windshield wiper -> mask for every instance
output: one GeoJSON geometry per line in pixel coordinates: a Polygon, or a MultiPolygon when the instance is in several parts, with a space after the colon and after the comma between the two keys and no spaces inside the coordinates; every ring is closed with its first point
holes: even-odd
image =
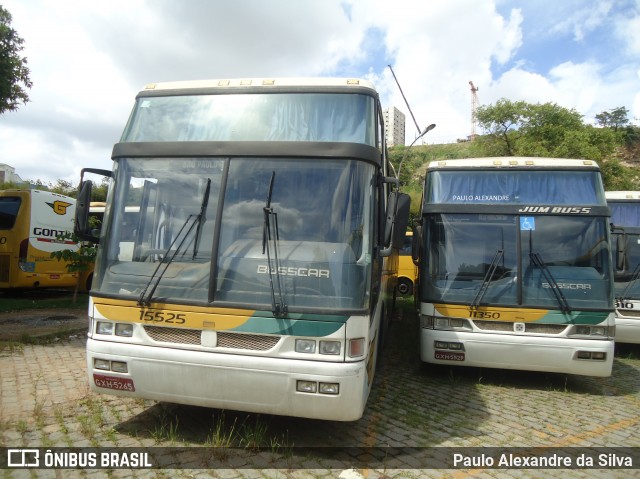
{"type": "Polygon", "coordinates": [[[634,270],[634,271],[632,275],[620,297],[620,301],[626,301],[628,293],[632,286],[638,279],[640,275],[640,263],[639,263],[634,270]]]}
{"type": "Polygon", "coordinates": [[[275,317],[279,318],[284,317],[287,313],[287,306],[285,301],[279,268],[278,247],[279,236],[277,214],[271,206],[273,187],[275,176],[275,171],[273,171],[270,179],[267,197],[265,207],[263,207],[264,218],[263,229],[263,248],[262,255],[266,252],[268,265],[272,304],[272,312],[275,317]],[[273,237],[274,245],[274,261],[275,267],[272,266],[270,242],[273,237]],[[277,290],[277,299],[276,296],[276,285],[274,285],[274,273],[276,277],[277,290]],[[270,220],[273,216],[273,221],[270,220]]]}
{"type": "Polygon", "coordinates": [[[201,205],[200,213],[197,219],[197,226],[192,259],[195,259],[198,251],[202,229],[202,225],[204,224],[206,217],[205,217],[208,204],[211,184],[211,179],[207,178],[207,183],[201,205]]]}
{"type": "Polygon", "coordinates": [[[552,291],[563,313],[567,313],[571,312],[571,308],[566,298],[559,287],[556,281],[545,262],[542,259],[539,253],[530,253],[530,257],[534,265],[540,269],[544,277],[549,284],[552,291]]]}
{"type": "Polygon", "coordinates": [[[496,270],[499,262],[504,255],[504,250],[498,249],[495,254],[493,259],[489,267],[482,283],[478,292],[475,297],[470,306],[472,309],[476,309],[480,303],[484,295],[488,289],[492,280],[496,270]]]}
{"type": "Polygon", "coordinates": [[[190,214],[186,219],[172,242],[163,254],[161,259],[142,292],[141,293],[138,302],[139,307],[149,306],[154,293],[164,275],[191,233],[196,225],[198,226],[194,247],[193,257],[197,252],[198,235],[200,231],[200,225],[202,224],[207,207],[210,189],[210,179],[208,179],[207,186],[201,204],[200,213],[197,215],[190,214]],[[187,231],[183,236],[170,257],[169,254],[180,237],[184,229],[192,218],[194,219],[187,231]],[[152,283],[154,285],[148,293],[147,292],[152,283]],[[165,267],[160,271],[161,266],[165,267]]]}

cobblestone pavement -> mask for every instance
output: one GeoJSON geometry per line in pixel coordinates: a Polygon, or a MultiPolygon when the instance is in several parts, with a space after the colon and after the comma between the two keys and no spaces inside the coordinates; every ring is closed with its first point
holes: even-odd
{"type": "Polygon", "coordinates": [[[225,468],[197,468],[199,463],[176,459],[181,469],[116,469],[0,470],[2,477],[88,477],[301,478],[309,477],[378,478],[385,477],[420,478],[604,477],[631,477],[640,471],[605,468],[576,470],[496,469],[482,465],[461,469],[439,469],[436,459],[426,469],[419,458],[420,450],[439,451],[445,456],[474,447],[576,448],[611,447],[640,447],[640,348],[629,347],[617,351],[612,378],[594,378],[515,371],[424,366],[418,361],[417,318],[406,310],[394,321],[364,417],[353,424],[247,414],[121,398],[91,393],[87,385],[83,334],[77,334],[47,345],[20,345],[0,350],[0,445],[4,447],[177,447],[168,453],[182,454],[182,446],[206,446],[225,468]],[[299,467],[301,453],[304,468],[290,468],[287,462],[294,456],[299,467]],[[394,454],[380,458],[389,445],[394,454]],[[210,449],[232,443],[239,447],[210,449]]]}

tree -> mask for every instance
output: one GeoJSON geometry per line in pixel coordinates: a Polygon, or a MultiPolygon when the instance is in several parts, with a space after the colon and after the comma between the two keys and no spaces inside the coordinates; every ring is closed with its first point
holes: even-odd
{"type": "Polygon", "coordinates": [[[0,115],[6,111],[15,111],[20,103],[26,104],[29,100],[28,96],[25,90],[32,88],[32,83],[29,77],[30,72],[27,66],[27,62],[26,58],[20,56],[20,52],[24,49],[23,45],[24,41],[11,26],[12,17],[9,12],[0,5],[0,115]]]}
{"type": "MultiPolygon", "coordinates": [[[[77,237],[75,233],[69,232],[65,232],[57,236],[58,240],[70,240],[79,245],[79,249],[75,250],[69,249],[51,252],[50,257],[58,260],[67,262],[66,268],[70,273],[79,272],[78,281],[74,290],[73,299],[74,304],[77,300],[77,295],[84,277],[83,273],[92,272],[94,265],[97,252],[97,245],[82,241],[77,237]]],[[[89,285],[87,284],[87,290],[89,285]]]]}
{"type": "Polygon", "coordinates": [[[582,115],[575,110],[562,107],[554,103],[532,104],[521,101],[515,102],[501,98],[495,105],[482,106],[477,109],[476,118],[487,134],[479,139],[478,143],[482,148],[485,156],[522,156],[576,158],[599,160],[613,154],[620,141],[615,130],[596,128],[585,124],[582,119],[582,115]]]}
{"type": "Polygon", "coordinates": [[[628,116],[628,110],[624,107],[619,107],[601,113],[594,116],[595,117],[597,124],[603,127],[611,128],[615,131],[626,126],[629,122],[628,116]]]}
{"type": "Polygon", "coordinates": [[[494,146],[503,152],[496,151],[494,156],[515,156],[514,143],[519,137],[519,130],[526,117],[527,102],[521,101],[513,102],[504,98],[497,101],[495,105],[483,106],[478,107],[475,113],[475,118],[488,136],[494,146]]]}

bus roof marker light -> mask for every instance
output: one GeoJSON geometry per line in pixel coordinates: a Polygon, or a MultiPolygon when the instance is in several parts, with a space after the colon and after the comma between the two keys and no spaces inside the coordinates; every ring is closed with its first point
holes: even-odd
{"type": "Polygon", "coordinates": [[[502,160],[494,160],[493,163],[494,166],[501,166],[502,164],[502,160]]]}
{"type": "Polygon", "coordinates": [[[218,86],[223,87],[229,86],[230,82],[229,80],[221,80],[218,82],[218,86]]]}
{"type": "Polygon", "coordinates": [[[587,166],[590,166],[594,163],[590,160],[583,160],[583,164],[587,166]]]}
{"type": "Polygon", "coordinates": [[[244,79],[246,80],[241,80],[240,83],[241,86],[250,86],[252,84],[252,80],[250,79],[244,79]]]}
{"type": "Polygon", "coordinates": [[[359,80],[355,79],[347,79],[347,85],[359,85],[359,80]]]}
{"type": "Polygon", "coordinates": [[[270,85],[274,85],[275,84],[275,80],[273,79],[266,79],[262,81],[262,85],[266,86],[270,85]]]}
{"type": "Polygon", "coordinates": [[[533,166],[535,164],[533,160],[526,160],[525,163],[528,166],[533,166]]]}
{"type": "Polygon", "coordinates": [[[156,88],[156,83],[150,83],[146,85],[145,85],[144,89],[147,90],[152,90],[156,88]]]}

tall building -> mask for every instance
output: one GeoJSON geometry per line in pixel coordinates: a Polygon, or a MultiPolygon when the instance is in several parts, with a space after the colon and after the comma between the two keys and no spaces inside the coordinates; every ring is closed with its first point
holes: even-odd
{"type": "Polygon", "coordinates": [[[383,110],[383,114],[385,127],[385,133],[387,146],[404,145],[405,143],[405,115],[395,107],[389,107],[383,110]]]}

